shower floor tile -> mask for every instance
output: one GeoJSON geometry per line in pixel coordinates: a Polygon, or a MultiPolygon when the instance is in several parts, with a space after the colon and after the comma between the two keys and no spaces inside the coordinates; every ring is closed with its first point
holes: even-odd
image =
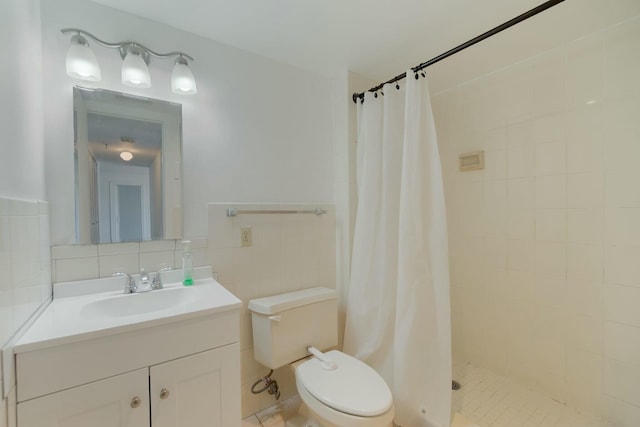
{"type": "Polygon", "coordinates": [[[453,411],[459,413],[481,427],[613,427],[613,425],[589,415],[581,413],[553,400],[510,379],[486,369],[461,361],[454,361],[453,368],[454,378],[463,385],[461,390],[454,391],[452,401],[453,411]]]}

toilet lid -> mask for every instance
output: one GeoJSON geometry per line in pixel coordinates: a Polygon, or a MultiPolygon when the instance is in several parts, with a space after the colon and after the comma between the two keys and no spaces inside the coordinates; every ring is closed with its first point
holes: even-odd
{"type": "Polygon", "coordinates": [[[392,407],[392,395],[386,383],[376,371],[361,361],[339,351],[334,350],[325,353],[326,357],[337,363],[337,370],[327,370],[318,359],[313,358],[300,365],[295,372],[299,380],[310,394],[324,404],[338,411],[357,416],[368,417],[380,415],[392,407]]]}

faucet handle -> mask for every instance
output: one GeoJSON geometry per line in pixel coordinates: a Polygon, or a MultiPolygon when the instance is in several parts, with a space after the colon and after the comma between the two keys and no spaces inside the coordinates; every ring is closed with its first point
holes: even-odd
{"type": "Polygon", "coordinates": [[[152,291],[153,290],[162,289],[163,285],[161,276],[161,272],[173,270],[172,269],[171,267],[166,267],[161,269],[157,272],[153,278],[151,286],[152,291]]]}
{"type": "Polygon", "coordinates": [[[162,289],[163,287],[162,281],[161,279],[160,272],[157,272],[153,278],[151,285],[151,289],[154,290],[162,289]]]}
{"type": "Polygon", "coordinates": [[[135,280],[134,277],[127,273],[121,272],[117,272],[112,274],[113,277],[125,277],[126,281],[124,291],[125,294],[135,293],[137,290],[137,285],[135,280]]]}

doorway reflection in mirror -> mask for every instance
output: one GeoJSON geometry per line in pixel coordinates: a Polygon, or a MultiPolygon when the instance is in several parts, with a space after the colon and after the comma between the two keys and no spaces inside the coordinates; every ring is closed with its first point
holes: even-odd
{"type": "Polygon", "coordinates": [[[76,238],[77,243],[108,243],[182,238],[181,182],[181,106],[174,103],[132,96],[110,91],[80,88],[76,87],[74,91],[76,238]]]}

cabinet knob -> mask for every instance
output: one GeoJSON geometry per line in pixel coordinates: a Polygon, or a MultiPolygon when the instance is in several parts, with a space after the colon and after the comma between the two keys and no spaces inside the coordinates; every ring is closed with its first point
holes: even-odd
{"type": "Polygon", "coordinates": [[[165,399],[168,398],[170,393],[168,389],[164,388],[160,391],[160,397],[161,399],[165,399]]]}
{"type": "Polygon", "coordinates": [[[137,408],[139,407],[141,403],[141,399],[137,396],[136,396],[131,399],[130,406],[133,408],[137,408]]]}

